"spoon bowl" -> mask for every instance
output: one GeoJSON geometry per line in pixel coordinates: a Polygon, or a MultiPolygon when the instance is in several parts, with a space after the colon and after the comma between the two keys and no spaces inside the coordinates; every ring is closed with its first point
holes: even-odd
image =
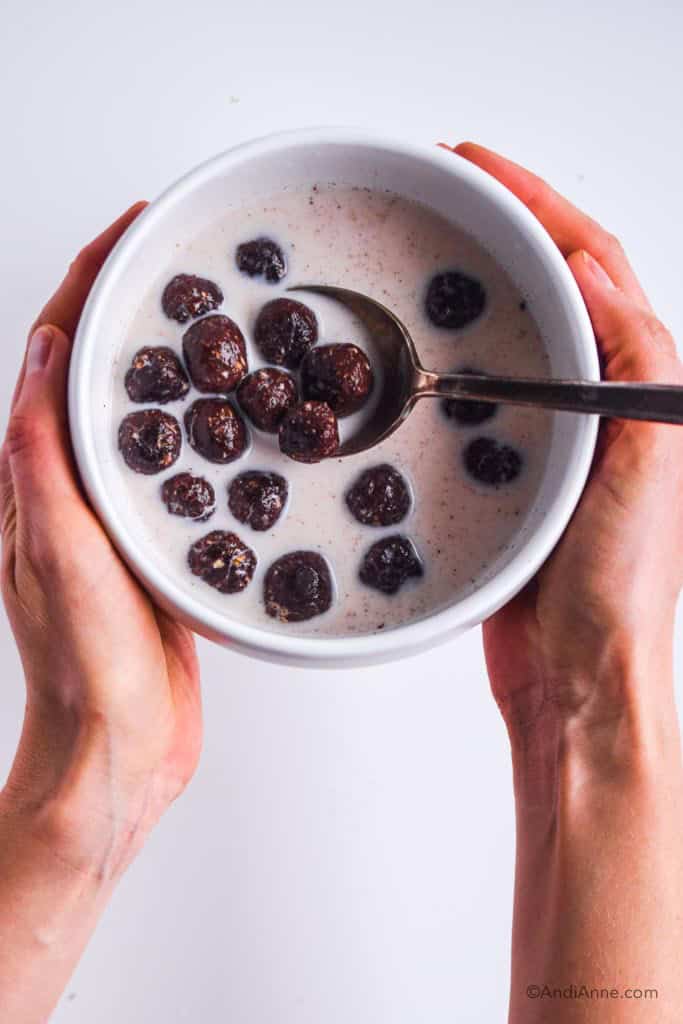
{"type": "Polygon", "coordinates": [[[382,368],[382,390],[373,412],[356,433],[339,447],[335,455],[343,457],[357,454],[381,442],[391,435],[406,419],[419,395],[424,374],[412,339],[405,325],[383,304],[360,293],[340,287],[321,285],[292,286],[287,291],[307,291],[335,299],[344,305],[367,329],[371,337],[382,368]]]}
{"type": "Polygon", "coordinates": [[[434,373],[422,367],[412,338],[407,328],[393,312],[377,300],[356,291],[340,287],[314,284],[293,286],[288,291],[305,291],[329,297],[343,304],[369,331],[381,368],[382,389],[373,411],[357,432],[336,449],[335,458],[355,455],[371,448],[383,441],[402,425],[417,401],[422,398],[445,398],[537,407],[554,410],[683,425],[683,387],[660,384],[547,379],[514,378],[464,373],[434,373]]]}

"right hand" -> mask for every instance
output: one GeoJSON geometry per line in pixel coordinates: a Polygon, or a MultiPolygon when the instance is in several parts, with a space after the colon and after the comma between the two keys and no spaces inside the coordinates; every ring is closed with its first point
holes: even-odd
{"type": "MultiPolygon", "coordinates": [[[[677,752],[678,736],[673,696],[671,657],[675,605],[683,580],[683,427],[611,419],[602,423],[597,455],[587,487],[565,535],[537,578],[514,600],[484,625],[485,649],[494,695],[506,720],[513,744],[525,746],[538,740],[552,750],[559,730],[568,729],[603,767],[629,764],[646,736],[677,752]]],[[[466,143],[454,151],[496,177],[529,207],[557,243],[577,281],[591,316],[607,380],[660,382],[683,385],[683,371],[672,336],[657,319],[618,241],[530,172],[481,147],[466,143]]]]}

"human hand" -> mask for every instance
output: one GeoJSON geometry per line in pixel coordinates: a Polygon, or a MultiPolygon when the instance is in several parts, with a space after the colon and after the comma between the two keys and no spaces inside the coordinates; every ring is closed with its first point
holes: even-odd
{"type": "MultiPolygon", "coordinates": [[[[517,848],[510,1021],[619,1024],[644,1019],[643,989],[656,993],[658,1022],[678,1022],[683,1012],[683,986],[676,952],[683,940],[683,773],[673,688],[672,645],[675,606],[683,578],[683,428],[612,419],[602,423],[595,462],[582,499],[558,547],[531,585],[484,625],[484,643],[492,689],[511,738],[517,817],[517,848]],[[570,988],[616,992],[613,998],[559,998],[551,993],[570,988]]],[[[527,205],[553,237],[574,274],[592,319],[606,378],[683,384],[683,371],[671,336],[656,318],[618,242],[534,175],[480,146],[462,144],[454,151],[496,177],[527,205]]]]}
{"type": "Polygon", "coordinates": [[[145,205],[137,203],[77,256],[61,286],[34,324],[16,390],[0,462],[0,505],[2,516],[2,592],[23,664],[27,691],[25,722],[17,755],[0,802],[1,814],[45,839],[60,858],[82,871],[102,877],[118,877],[167,805],[182,791],[195,769],[201,745],[201,709],[198,667],[192,634],[154,606],[119,557],[82,494],[71,452],[67,422],[66,388],[71,344],[85,299],[110,249],[145,205]]]}
{"type": "MultiPolygon", "coordinates": [[[[484,625],[485,650],[493,691],[508,726],[513,744],[528,744],[531,733],[565,726],[606,742],[590,749],[598,756],[624,757],[633,738],[622,733],[623,744],[614,750],[611,737],[600,733],[600,724],[621,719],[628,708],[642,712],[640,720],[659,730],[663,741],[676,732],[671,671],[671,653],[675,605],[683,578],[683,429],[647,423],[613,420],[602,423],[597,455],[588,485],[572,520],[557,549],[530,586],[484,625]],[[651,681],[646,688],[636,682],[646,666],[651,681]],[[622,682],[614,686],[615,671],[622,682]]],[[[618,241],[533,174],[482,147],[464,143],[454,151],[494,176],[525,203],[551,235],[565,257],[583,295],[596,334],[606,378],[683,384],[683,372],[672,337],[655,315],[618,241]]]]}

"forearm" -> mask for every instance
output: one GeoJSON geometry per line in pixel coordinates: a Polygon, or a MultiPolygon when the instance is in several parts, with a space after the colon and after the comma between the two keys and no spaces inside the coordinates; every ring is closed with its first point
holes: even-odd
{"type": "Polygon", "coordinates": [[[151,826],[149,817],[154,804],[154,781],[135,787],[125,778],[121,764],[115,777],[111,767],[119,760],[117,747],[101,726],[70,731],[54,707],[51,730],[35,712],[27,715],[21,745],[4,791],[0,795],[0,1023],[33,1024],[46,1021],[68,982],[122,872],[138,850],[151,826]],[[63,746],[57,742],[55,732],[63,738],[63,746]]]}
{"type": "Polygon", "coordinates": [[[617,1022],[655,1020],[660,1024],[677,1024],[683,1016],[683,975],[679,964],[683,938],[683,778],[673,700],[653,707],[652,693],[647,703],[635,700],[611,720],[587,723],[560,716],[550,707],[531,732],[513,744],[517,817],[517,849],[510,1024],[617,1022]]]}
{"type": "Polygon", "coordinates": [[[65,987],[112,892],[114,879],[82,864],[74,865],[62,854],[58,813],[50,820],[35,815],[27,816],[7,807],[0,796],[0,1021],[16,1024],[41,1024],[46,1021],[65,987]]]}

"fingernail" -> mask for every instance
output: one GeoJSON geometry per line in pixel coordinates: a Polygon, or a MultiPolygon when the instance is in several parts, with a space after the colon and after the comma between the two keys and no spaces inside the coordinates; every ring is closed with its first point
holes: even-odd
{"type": "Polygon", "coordinates": [[[29,341],[26,359],[26,367],[25,372],[27,377],[43,370],[47,364],[49,358],[53,337],[53,330],[48,326],[41,326],[35,330],[29,341]]]}
{"type": "Polygon", "coordinates": [[[614,289],[615,286],[612,280],[604,269],[585,249],[582,253],[582,257],[587,267],[595,278],[604,287],[614,289]]]}

